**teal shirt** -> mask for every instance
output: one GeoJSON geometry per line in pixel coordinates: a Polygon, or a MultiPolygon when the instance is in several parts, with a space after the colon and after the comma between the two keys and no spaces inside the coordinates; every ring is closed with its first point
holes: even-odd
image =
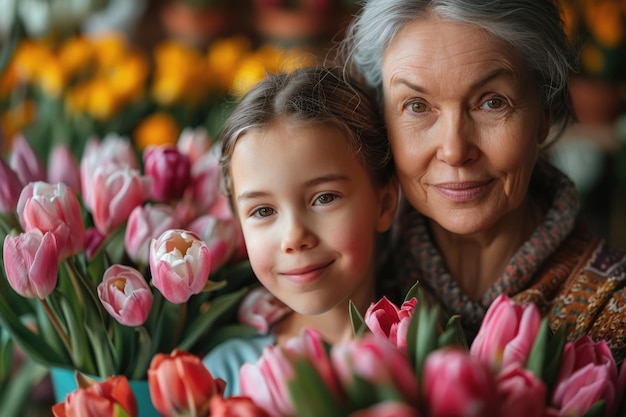
{"type": "Polygon", "coordinates": [[[276,340],[275,334],[271,333],[267,334],[259,334],[247,337],[232,338],[225,341],[214,348],[203,358],[203,363],[209,370],[214,378],[220,378],[226,381],[225,396],[240,395],[241,391],[239,381],[239,370],[244,363],[256,363],[261,356],[265,347],[275,344],[276,340]]]}

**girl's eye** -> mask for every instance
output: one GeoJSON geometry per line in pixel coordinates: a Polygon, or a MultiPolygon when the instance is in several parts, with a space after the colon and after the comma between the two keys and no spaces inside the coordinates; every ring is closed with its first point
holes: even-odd
{"type": "Polygon", "coordinates": [[[427,106],[424,103],[420,102],[413,102],[409,104],[409,109],[414,113],[422,113],[426,111],[427,110],[427,106]]]}
{"type": "Polygon", "coordinates": [[[332,203],[337,197],[336,195],[327,193],[328,194],[323,194],[318,197],[317,196],[316,203],[318,203],[324,205],[332,203]]]}
{"type": "Polygon", "coordinates": [[[504,106],[504,102],[502,99],[498,98],[491,98],[484,102],[483,107],[488,109],[495,110],[502,108],[504,106]]]}
{"type": "Polygon", "coordinates": [[[252,212],[253,216],[263,218],[268,217],[275,213],[275,210],[269,207],[263,207],[256,209],[253,213],[252,212]]]}

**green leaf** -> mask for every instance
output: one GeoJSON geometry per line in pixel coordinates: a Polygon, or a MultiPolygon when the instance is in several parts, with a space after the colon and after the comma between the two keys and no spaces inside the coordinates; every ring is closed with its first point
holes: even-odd
{"type": "Polygon", "coordinates": [[[438,348],[438,343],[440,314],[440,310],[439,306],[430,307],[420,303],[417,307],[418,311],[419,309],[415,350],[415,361],[417,376],[421,379],[424,363],[427,356],[433,351],[438,348]]]}
{"type": "Polygon", "coordinates": [[[349,313],[354,337],[358,339],[367,331],[369,330],[365,322],[363,317],[358,310],[352,300],[350,300],[349,305],[349,313]]]}
{"type": "Polygon", "coordinates": [[[469,347],[465,334],[461,325],[461,318],[459,315],[455,315],[449,318],[444,331],[439,337],[438,342],[438,347],[453,346],[458,346],[462,348],[467,351],[469,347]]]}
{"type": "Polygon", "coordinates": [[[288,390],[298,417],[342,417],[348,414],[343,409],[337,398],[331,393],[326,385],[313,366],[305,358],[299,358],[294,361],[293,365],[297,376],[287,383],[288,390]]]}
{"type": "Polygon", "coordinates": [[[10,383],[6,384],[0,392],[0,416],[21,416],[25,415],[24,410],[32,396],[31,392],[33,387],[41,381],[48,373],[47,369],[34,361],[28,356],[18,370],[10,379],[10,383]]]}
{"type": "Polygon", "coordinates": [[[416,298],[418,301],[422,296],[420,295],[421,291],[421,287],[419,282],[416,282],[409,290],[405,296],[404,301],[408,301],[412,298],[416,298]]]}
{"type": "Polygon", "coordinates": [[[562,327],[553,335],[549,326],[548,319],[544,318],[542,322],[525,367],[535,374],[537,377],[546,383],[549,393],[553,390],[561,363],[562,356],[566,340],[564,327],[562,327]]]}

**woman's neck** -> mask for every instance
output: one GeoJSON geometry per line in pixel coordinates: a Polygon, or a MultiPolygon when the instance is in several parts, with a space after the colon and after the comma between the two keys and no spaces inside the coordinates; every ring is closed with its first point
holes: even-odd
{"type": "Polygon", "coordinates": [[[473,300],[478,300],[486,291],[503,273],[511,258],[531,235],[541,221],[541,210],[528,198],[526,203],[516,210],[506,215],[488,230],[469,235],[460,235],[449,232],[434,222],[430,223],[432,234],[442,256],[446,268],[467,296],[473,300]]]}

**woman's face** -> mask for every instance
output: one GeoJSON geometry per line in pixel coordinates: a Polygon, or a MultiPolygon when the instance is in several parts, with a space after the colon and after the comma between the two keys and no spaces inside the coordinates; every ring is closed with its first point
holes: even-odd
{"type": "Polygon", "coordinates": [[[419,211],[452,233],[467,234],[489,230],[506,215],[523,216],[528,186],[540,145],[545,139],[549,129],[549,121],[543,111],[535,81],[518,54],[510,47],[472,26],[431,18],[411,22],[400,31],[387,49],[382,62],[385,118],[402,189],[410,203],[419,211]]]}

